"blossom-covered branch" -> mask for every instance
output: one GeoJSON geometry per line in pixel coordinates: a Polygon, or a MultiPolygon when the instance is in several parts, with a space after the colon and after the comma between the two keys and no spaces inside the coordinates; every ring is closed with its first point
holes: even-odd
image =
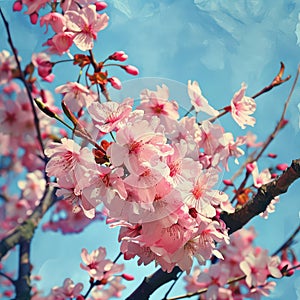
{"type": "Polygon", "coordinates": [[[229,213],[223,212],[221,216],[222,219],[226,224],[229,229],[229,233],[232,233],[243,227],[246,224],[254,217],[259,214],[265,211],[267,207],[270,203],[272,199],[277,196],[282,194],[286,192],[291,184],[300,177],[300,159],[295,159],[291,165],[283,174],[273,181],[260,187],[257,193],[254,198],[249,201],[242,207],[238,209],[233,213],[229,213]]]}

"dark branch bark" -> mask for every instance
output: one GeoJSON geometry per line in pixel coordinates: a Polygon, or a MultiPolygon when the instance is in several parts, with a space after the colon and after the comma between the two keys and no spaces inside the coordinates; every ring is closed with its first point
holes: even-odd
{"type": "Polygon", "coordinates": [[[19,226],[14,229],[11,233],[0,242],[0,261],[5,254],[10,250],[17,245],[23,242],[30,241],[33,236],[35,230],[46,211],[53,205],[56,200],[55,193],[55,189],[52,187],[47,187],[44,196],[41,200],[40,204],[36,208],[30,217],[26,220],[19,226]]]}
{"type": "Polygon", "coordinates": [[[229,229],[230,227],[229,234],[230,234],[242,228],[246,224],[254,217],[259,214],[265,211],[267,207],[273,199],[277,196],[286,192],[288,188],[294,181],[300,177],[300,159],[292,161],[292,164],[283,174],[273,181],[269,183],[262,186],[258,191],[254,198],[249,201],[242,207],[234,212],[230,214],[226,213],[222,213],[221,218],[226,224],[229,229]]]}
{"type": "MultiPolygon", "coordinates": [[[[220,216],[230,230],[229,235],[240,229],[251,219],[265,210],[271,201],[275,197],[286,192],[291,184],[300,177],[300,159],[298,159],[293,161],[291,165],[283,174],[273,181],[262,186],[254,198],[237,211],[231,214],[224,213],[220,216]]],[[[168,282],[176,279],[178,274],[181,270],[176,266],[171,273],[164,272],[160,269],[150,276],[144,278],[143,282],[140,285],[126,300],[144,300],[149,299],[152,293],[157,289],[168,282]]]]}
{"type": "Polygon", "coordinates": [[[30,256],[30,251],[31,239],[28,241],[24,241],[19,244],[20,245],[19,254],[19,267],[18,278],[15,282],[16,290],[16,295],[15,300],[27,300],[31,298],[30,296],[31,288],[31,282],[30,277],[31,273],[30,256]]]}

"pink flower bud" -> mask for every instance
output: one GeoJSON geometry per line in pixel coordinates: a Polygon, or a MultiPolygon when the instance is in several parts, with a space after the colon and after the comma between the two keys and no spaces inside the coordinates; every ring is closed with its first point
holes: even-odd
{"type": "Polygon", "coordinates": [[[98,1],[95,3],[96,9],[96,11],[100,11],[104,9],[108,6],[107,3],[106,3],[103,1],[98,1]]]}
{"type": "Polygon", "coordinates": [[[287,126],[288,120],[287,119],[283,119],[280,123],[280,128],[283,128],[286,124],[287,126]]]}
{"type": "Polygon", "coordinates": [[[38,17],[38,13],[34,12],[35,13],[30,14],[30,20],[33,25],[35,25],[37,23],[39,15],[38,17]]]}
{"type": "Polygon", "coordinates": [[[233,186],[233,184],[231,180],[225,179],[224,178],[223,183],[228,186],[233,186]]]}
{"type": "Polygon", "coordinates": [[[124,51],[118,51],[109,56],[109,59],[112,60],[123,61],[127,60],[128,56],[129,55],[126,55],[124,51]]]}
{"type": "Polygon", "coordinates": [[[282,163],[283,164],[278,164],[276,167],[277,170],[282,171],[286,170],[288,166],[288,164],[282,163]]]}
{"type": "Polygon", "coordinates": [[[13,11],[21,11],[22,9],[22,5],[23,7],[22,2],[23,1],[17,0],[19,1],[15,1],[13,5],[13,11]]]}
{"type": "Polygon", "coordinates": [[[116,77],[110,77],[112,78],[108,78],[108,80],[112,86],[113,87],[116,89],[120,90],[122,87],[120,80],[116,77]]]}
{"type": "Polygon", "coordinates": [[[277,154],[271,153],[270,154],[269,152],[268,157],[272,158],[276,158],[277,156],[277,154]]]}
{"type": "Polygon", "coordinates": [[[255,165],[253,163],[249,163],[246,165],[246,169],[248,173],[252,173],[253,169],[254,171],[255,165]]]}
{"type": "Polygon", "coordinates": [[[125,274],[120,275],[123,276],[121,277],[128,281],[130,281],[134,280],[134,276],[133,276],[129,274],[123,273],[125,274]]]}
{"type": "Polygon", "coordinates": [[[125,65],[127,66],[122,66],[123,69],[128,73],[132,75],[134,75],[134,76],[139,74],[139,72],[137,68],[131,65],[125,65]]]}
{"type": "Polygon", "coordinates": [[[271,176],[272,180],[273,179],[277,178],[278,175],[276,173],[272,173],[271,176]]]}

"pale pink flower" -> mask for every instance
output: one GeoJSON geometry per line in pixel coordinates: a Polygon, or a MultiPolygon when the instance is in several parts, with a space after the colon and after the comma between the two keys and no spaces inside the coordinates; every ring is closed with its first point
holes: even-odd
{"type": "Polygon", "coordinates": [[[0,131],[5,134],[8,134],[14,136],[20,136],[24,133],[29,131],[32,132],[33,126],[33,119],[32,114],[27,112],[22,109],[21,105],[18,101],[8,100],[9,101],[4,101],[3,105],[0,109],[0,131]]]}
{"type": "Polygon", "coordinates": [[[64,281],[63,286],[61,287],[56,287],[52,288],[51,293],[51,295],[53,295],[55,300],[62,300],[66,299],[66,300],[71,298],[80,296],[83,288],[83,284],[81,283],[77,283],[76,286],[70,278],[66,278],[64,281]]]}
{"type": "Polygon", "coordinates": [[[106,248],[100,247],[88,254],[87,249],[82,249],[81,257],[85,265],[84,266],[81,262],[80,267],[88,272],[91,277],[100,281],[103,280],[109,281],[113,279],[112,275],[116,273],[122,272],[124,268],[124,265],[116,264],[109,259],[105,259],[106,253],[106,248]]]}
{"type": "Polygon", "coordinates": [[[245,96],[246,86],[243,82],[241,89],[237,92],[234,95],[231,101],[231,114],[234,120],[239,124],[242,129],[244,129],[246,124],[247,125],[254,126],[255,122],[255,118],[250,116],[250,115],[254,113],[256,109],[256,104],[254,100],[250,97],[245,96]]]}
{"type": "Polygon", "coordinates": [[[111,163],[115,166],[120,166],[124,164],[130,173],[134,173],[138,175],[144,172],[146,168],[142,167],[142,163],[152,161],[160,156],[166,156],[173,152],[172,147],[166,144],[167,140],[165,136],[160,132],[158,130],[159,124],[157,119],[152,119],[151,122],[144,120],[138,121],[133,124],[128,123],[127,126],[119,129],[116,135],[116,143],[112,143],[107,150],[107,154],[109,155],[111,163]]]}
{"type": "Polygon", "coordinates": [[[69,52],[69,50],[73,43],[74,33],[70,32],[61,32],[54,35],[54,36],[45,43],[44,42],[43,46],[49,46],[48,51],[55,54],[61,55],[69,52]]]}
{"type": "Polygon", "coordinates": [[[22,197],[29,201],[35,206],[39,204],[39,202],[43,195],[46,185],[46,181],[42,172],[38,170],[33,171],[35,172],[27,173],[26,176],[26,180],[22,180],[18,181],[18,186],[22,191],[22,197]]]}
{"type": "Polygon", "coordinates": [[[198,280],[198,281],[202,283],[206,283],[206,285],[208,288],[205,294],[207,299],[215,300],[220,299],[219,296],[219,289],[223,287],[227,282],[229,278],[230,274],[230,270],[226,267],[222,267],[222,265],[218,264],[214,264],[216,265],[211,265],[207,272],[203,272],[199,275],[198,280]]]}
{"type": "Polygon", "coordinates": [[[41,53],[33,53],[32,56],[32,62],[34,66],[38,69],[38,73],[42,78],[44,80],[48,82],[52,82],[54,80],[54,76],[55,75],[51,74],[53,65],[50,60],[50,56],[43,52],[39,52],[41,53]]]}
{"type": "Polygon", "coordinates": [[[86,107],[87,106],[94,101],[92,96],[91,91],[81,84],[76,82],[69,82],[65,84],[57,87],[56,86],[55,92],[63,94],[63,98],[62,101],[64,101],[70,110],[75,112],[79,111],[82,107],[86,107]]]}
{"type": "Polygon", "coordinates": [[[2,85],[8,82],[12,79],[12,70],[16,68],[17,66],[14,56],[11,56],[9,52],[6,50],[2,50],[0,53],[0,85],[2,85]]]}
{"type": "Polygon", "coordinates": [[[66,23],[66,21],[64,15],[61,14],[56,12],[51,12],[45,15],[40,18],[40,26],[46,25],[46,32],[44,33],[47,33],[48,29],[49,24],[50,25],[55,33],[59,33],[64,31],[66,23]]]}
{"type": "Polygon", "coordinates": [[[60,143],[51,142],[45,150],[45,154],[51,159],[47,162],[46,171],[49,176],[54,176],[59,177],[64,176],[69,174],[69,172],[74,172],[77,165],[80,164],[93,168],[96,164],[92,152],[87,148],[81,148],[74,140],[63,138],[60,143]]]}
{"type": "Polygon", "coordinates": [[[214,206],[216,206],[228,200],[228,196],[224,193],[212,189],[218,180],[218,172],[214,169],[211,168],[205,172],[203,171],[199,172],[199,175],[192,179],[192,181],[185,184],[182,188],[185,193],[184,200],[186,204],[190,208],[195,208],[198,213],[206,217],[210,218],[216,216],[216,210],[214,206]]]}
{"type": "Polygon", "coordinates": [[[146,118],[150,119],[153,115],[159,117],[161,124],[165,127],[168,132],[172,130],[174,126],[174,121],[178,119],[179,117],[178,109],[178,105],[176,101],[168,101],[169,95],[169,91],[167,85],[161,85],[163,87],[157,86],[157,91],[152,91],[147,89],[141,92],[141,104],[136,108],[144,111],[146,118]]]}
{"type": "Polygon", "coordinates": [[[95,102],[88,106],[88,111],[96,125],[95,125],[101,132],[108,133],[114,130],[117,131],[119,127],[119,123],[123,120],[127,118],[132,110],[133,100],[129,100],[123,102],[120,104],[116,102],[106,102],[102,104],[95,102]]]}
{"type": "Polygon", "coordinates": [[[109,17],[105,14],[97,14],[95,5],[90,5],[82,8],[79,12],[73,11],[66,11],[65,15],[66,21],[66,25],[68,30],[74,33],[74,37],[73,41],[78,48],[83,51],[90,50],[94,47],[94,41],[97,37],[97,32],[106,28],[108,23],[109,17]]]}
{"type": "Polygon", "coordinates": [[[268,275],[272,275],[273,277],[278,278],[283,277],[279,269],[279,262],[275,257],[275,259],[268,256],[268,251],[258,248],[256,248],[253,252],[248,254],[245,258],[240,264],[241,269],[246,276],[246,282],[249,287],[255,287],[260,285],[264,285],[268,275]]]}
{"type": "Polygon", "coordinates": [[[216,116],[220,113],[216,110],[208,104],[208,100],[202,95],[202,92],[197,81],[190,82],[192,81],[190,79],[188,82],[188,94],[191,100],[191,102],[194,107],[196,112],[203,112],[211,116],[216,116]]]}

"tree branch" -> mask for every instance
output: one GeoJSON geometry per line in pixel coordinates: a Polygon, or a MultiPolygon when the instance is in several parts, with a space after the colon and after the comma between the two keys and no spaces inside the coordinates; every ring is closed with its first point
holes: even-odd
{"type": "Polygon", "coordinates": [[[20,225],[15,228],[11,233],[0,242],[0,261],[4,255],[5,256],[7,252],[17,245],[21,243],[26,241],[30,241],[33,236],[35,230],[46,211],[53,205],[56,201],[55,193],[56,189],[50,186],[47,186],[43,197],[39,205],[35,209],[31,216],[20,225]]]}
{"type": "MultiPolygon", "coordinates": [[[[291,184],[300,177],[300,159],[295,159],[292,163],[290,167],[281,175],[278,178],[271,182],[262,186],[258,191],[255,197],[238,210],[231,214],[225,213],[221,214],[221,219],[225,222],[228,228],[230,228],[229,235],[240,229],[251,219],[262,212],[264,212],[271,201],[275,197],[286,192],[291,184]]],[[[144,278],[143,282],[140,285],[126,300],[144,300],[149,299],[150,295],[157,289],[168,282],[176,279],[179,272],[181,272],[180,267],[175,267],[171,273],[164,272],[160,269],[150,276],[144,278]]]]}
{"type": "Polygon", "coordinates": [[[272,199],[281,194],[285,193],[293,182],[300,177],[300,159],[298,159],[293,161],[290,167],[280,176],[276,179],[271,182],[260,187],[257,193],[254,198],[249,201],[243,206],[239,209],[238,209],[233,213],[229,214],[224,212],[221,214],[221,218],[226,224],[229,229],[229,234],[230,234],[242,228],[246,224],[254,217],[259,214],[265,211],[267,207],[270,203],[272,199]]]}

